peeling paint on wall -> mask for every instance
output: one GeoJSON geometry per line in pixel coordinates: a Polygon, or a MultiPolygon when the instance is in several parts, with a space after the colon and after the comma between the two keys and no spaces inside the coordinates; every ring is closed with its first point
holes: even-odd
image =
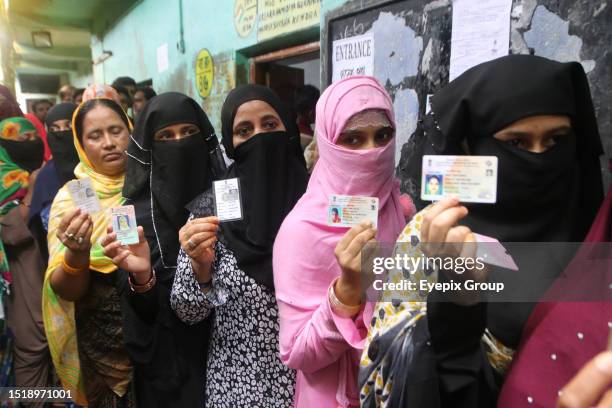
{"type": "Polygon", "coordinates": [[[381,13],[378,19],[372,25],[372,29],[367,31],[374,33],[374,75],[378,78],[387,78],[393,86],[403,81],[406,76],[413,76],[417,74],[420,60],[420,54],[423,48],[423,41],[422,37],[417,36],[414,30],[407,26],[404,18],[388,13],[381,13]]]}
{"type": "Polygon", "coordinates": [[[406,143],[417,128],[419,113],[419,103],[418,96],[415,90],[407,88],[398,90],[395,95],[394,106],[394,110],[396,113],[396,127],[397,127],[395,140],[396,144],[395,159],[395,163],[399,164],[402,151],[402,146],[406,143]]]}
{"type": "MultiPolygon", "coordinates": [[[[235,73],[235,61],[230,53],[221,53],[212,56],[214,67],[214,76],[213,87],[209,96],[203,99],[197,94],[196,99],[202,101],[202,107],[208,116],[215,129],[220,132],[221,128],[221,108],[226,96],[236,85],[234,71],[235,73]]],[[[194,58],[194,68],[195,66],[195,56],[194,58]]],[[[221,136],[219,132],[218,136],[221,136]]]]}
{"type": "Polygon", "coordinates": [[[524,38],[527,45],[535,50],[535,54],[558,61],[563,62],[577,61],[581,63],[587,73],[593,70],[596,64],[594,60],[581,60],[581,51],[583,43],[582,39],[576,35],[569,35],[569,23],[550,11],[544,6],[541,5],[536,8],[531,24],[531,29],[524,33],[524,38]]]}

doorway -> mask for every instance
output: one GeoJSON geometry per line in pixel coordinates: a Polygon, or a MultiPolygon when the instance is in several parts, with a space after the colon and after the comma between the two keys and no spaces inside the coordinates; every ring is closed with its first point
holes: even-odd
{"type": "Polygon", "coordinates": [[[249,82],[267,86],[274,90],[282,101],[289,107],[293,107],[295,90],[305,85],[312,85],[320,89],[320,52],[319,41],[314,42],[280,50],[253,57],[251,61],[249,82]]]}

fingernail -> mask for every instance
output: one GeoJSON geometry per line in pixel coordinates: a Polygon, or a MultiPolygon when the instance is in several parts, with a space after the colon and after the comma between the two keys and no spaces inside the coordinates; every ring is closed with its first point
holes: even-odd
{"type": "Polygon", "coordinates": [[[595,366],[600,370],[605,373],[609,375],[612,375],[612,352],[608,351],[598,356],[595,361],[595,366]]]}

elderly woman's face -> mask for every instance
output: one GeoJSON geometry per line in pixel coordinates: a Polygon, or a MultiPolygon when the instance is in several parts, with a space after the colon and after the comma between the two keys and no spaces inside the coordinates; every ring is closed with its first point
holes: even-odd
{"type": "Polygon", "coordinates": [[[543,153],[552,147],[558,142],[560,138],[568,137],[572,131],[571,122],[569,116],[555,115],[541,115],[524,118],[511,124],[494,135],[495,139],[502,141],[523,150],[535,153],[543,153]]]}
{"type": "Polygon", "coordinates": [[[352,150],[362,150],[383,147],[390,143],[394,136],[395,130],[384,111],[380,110],[367,110],[354,115],[349,119],[337,140],[336,144],[352,150]]]}
{"type": "Polygon", "coordinates": [[[127,159],[126,152],[129,140],[129,131],[126,125],[118,114],[113,110],[105,106],[97,106],[88,112],[83,122],[83,133],[82,142],[83,148],[88,158],[96,171],[108,176],[118,176],[124,172],[127,159]]]}
{"type": "Polygon", "coordinates": [[[268,103],[258,100],[253,100],[240,105],[236,113],[233,124],[233,144],[235,148],[255,135],[262,133],[268,133],[287,130],[284,125],[278,113],[268,103]]]}

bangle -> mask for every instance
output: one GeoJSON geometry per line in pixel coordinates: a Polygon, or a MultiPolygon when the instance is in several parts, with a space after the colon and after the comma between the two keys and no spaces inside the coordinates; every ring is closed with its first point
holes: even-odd
{"type": "Polygon", "coordinates": [[[352,306],[346,305],[340,301],[337,297],[335,293],[335,285],[338,279],[337,277],[332,283],[329,288],[328,292],[328,296],[331,308],[333,312],[342,317],[353,317],[358,314],[361,309],[362,305],[356,305],[352,306]]]}
{"type": "Polygon", "coordinates": [[[134,293],[143,293],[147,292],[155,285],[156,281],[156,277],[154,269],[151,269],[151,275],[149,279],[145,284],[141,285],[137,284],[133,282],[131,276],[128,277],[129,286],[134,293]]]}
{"type": "Polygon", "coordinates": [[[67,263],[64,256],[62,260],[62,267],[64,271],[65,272],[70,275],[77,276],[81,275],[81,274],[85,268],[76,268],[69,265],[67,263]]]}

